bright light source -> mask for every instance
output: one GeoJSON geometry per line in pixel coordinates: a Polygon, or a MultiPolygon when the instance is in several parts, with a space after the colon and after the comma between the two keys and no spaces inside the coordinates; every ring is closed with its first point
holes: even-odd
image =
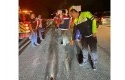
{"type": "Polygon", "coordinates": [[[29,11],[24,11],[26,13],[29,11]]]}
{"type": "Polygon", "coordinates": [[[30,30],[26,30],[26,33],[30,32],[30,30]]]}
{"type": "Polygon", "coordinates": [[[26,27],[27,30],[29,30],[29,27],[26,27]]]}
{"type": "Polygon", "coordinates": [[[25,24],[25,26],[28,26],[28,24],[25,24]]]}
{"type": "Polygon", "coordinates": [[[27,10],[23,10],[22,12],[27,13],[28,11],[27,10]]]}

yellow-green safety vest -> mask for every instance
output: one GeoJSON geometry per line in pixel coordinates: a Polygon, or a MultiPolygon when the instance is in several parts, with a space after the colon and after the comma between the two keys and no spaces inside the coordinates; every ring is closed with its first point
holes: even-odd
{"type": "MultiPolygon", "coordinates": [[[[78,18],[75,18],[74,23],[75,24],[79,23],[80,21],[81,23],[83,19],[89,18],[90,19],[93,15],[88,11],[84,11],[86,12],[81,12],[78,18]]],[[[96,21],[95,18],[92,23],[92,33],[96,33],[97,32],[97,28],[96,21]]]]}

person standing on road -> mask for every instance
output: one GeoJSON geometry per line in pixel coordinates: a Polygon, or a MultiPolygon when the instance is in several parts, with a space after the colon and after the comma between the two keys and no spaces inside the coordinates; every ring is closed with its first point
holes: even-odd
{"type": "Polygon", "coordinates": [[[69,28],[70,24],[70,17],[66,15],[66,10],[62,10],[62,14],[60,15],[61,23],[60,22],[61,33],[62,39],[61,44],[63,44],[63,34],[64,36],[66,32],[69,28]]]}
{"type": "Polygon", "coordinates": [[[41,15],[38,15],[37,21],[37,25],[39,36],[40,40],[43,41],[43,38],[41,32],[44,32],[44,28],[42,26],[42,22],[41,15]]]}
{"type": "Polygon", "coordinates": [[[57,11],[56,14],[54,18],[53,18],[56,30],[57,29],[58,29],[61,22],[60,16],[59,15],[57,11]]]}
{"type": "Polygon", "coordinates": [[[97,42],[96,31],[97,33],[96,25],[96,21],[93,16],[89,11],[85,11],[80,13],[76,10],[75,9],[71,9],[70,11],[70,15],[74,18],[75,18],[74,23],[74,38],[76,46],[80,48],[82,52],[83,56],[83,60],[82,64],[79,65],[82,66],[83,66],[87,63],[88,59],[88,45],[90,48],[90,54],[93,66],[92,64],[92,66],[94,70],[96,70],[98,57],[97,52],[97,42]]]}
{"type": "Polygon", "coordinates": [[[35,14],[33,13],[31,13],[30,18],[30,27],[31,37],[30,41],[31,39],[31,43],[32,47],[37,47],[35,46],[40,44],[37,43],[37,22],[35,16],[35,14]]]}
{"type": "Polygon", "coordinates": [[[61,24],[60,22],[60,27],[62,31],[68,30],[69,28],[70,22],[70,18],[67,14],[66,16],[66,10],[62,10],[62,14],[60,14],[61,24]]]}

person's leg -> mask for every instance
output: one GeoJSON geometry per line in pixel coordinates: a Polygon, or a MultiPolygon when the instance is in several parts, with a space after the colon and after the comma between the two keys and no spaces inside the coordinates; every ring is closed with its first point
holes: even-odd
{"type": "Polygon", "coordinates": [[[70,36],[68,30],[64,30],[63,39],[63,45],[69,44],[70,42],[70,36]]]}
{"type": "Polygon", "coordinates": [[[37,43],[37,32],[34,32],[34,42],[36,45],[40,45],[37,43]]]}
{"type": "Polygon", "coordinates": [[[81,40],[75,40],[76,47],[80,49],[82,52],[83,46],[82,48],[81,40]]]}
{"type": "Polygon", "coordinates": [[[42,32],[42,28],[40,28],[38,29],[40,40],[42,41],[43,40],[41,32],[42,32]]]}
{"type": "Polygon", "coordinates": [[[63,40],[64,30],[61,30],[61,44],[63,44],[63,40]]]}
{"type": "Polygon", "coordinates": [[[87,38],[83,37],[81,41],[82,43],[82,49],[83,59],[83,63],[85,63],[85,65],[88,61],[88,45],[87,38]]]}
{"type": "Polygon", "coordinates": [[[29,33],[29,39],[31,39],[31,33],[29,33]]]}
{"type": "Polygon", "coordinates": [[[90,53],[91,58],[93,65],[93,69],[96,69],[97,59],[98,61],[97,48],[97,38],[91,37],[87,39],[89,40],[88,41],[91,52],[90,53]]]}
{"type": "Polygon", "coordinates": [[[34,40],[34,35],[35,37],[34,33],[31,33],[31,43],[32,47],[35,47],[34,40]]]}
{"type": "Polygon", "coordinates": [[[82,64],[79,65],[82,66],[87,63],[88,57],[88,44],[86,40],[86,38],[82,37],[81,38],[81,34],[79,30],[74,31],[75,34],[74,35],[75,43],[78,51],[80,49],[82,52],[83,56],[83,60],[82,64]]]}

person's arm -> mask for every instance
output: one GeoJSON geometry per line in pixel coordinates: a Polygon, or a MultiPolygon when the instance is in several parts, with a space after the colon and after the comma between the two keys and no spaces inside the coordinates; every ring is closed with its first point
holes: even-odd
{"type": "Polygon", "coordinates": [[[39,26],[39,21],[37,19],[36,24],[36,28],[35,29],[37,30],[39,26]]]}
{"type": "Polygon", "coordinates": [[[93,37],[96,37],[97,29],[96,20],[94,19],[92,23],[92,33],[93,37]]]}

